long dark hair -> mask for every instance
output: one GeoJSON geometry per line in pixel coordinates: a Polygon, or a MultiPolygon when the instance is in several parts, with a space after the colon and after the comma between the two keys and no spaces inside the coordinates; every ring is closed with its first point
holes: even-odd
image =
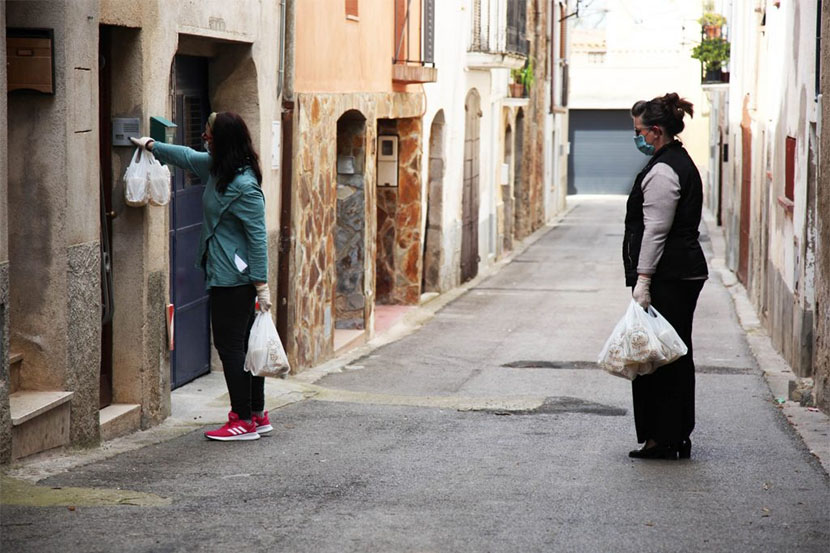
{"type": "Polygon", "coordinates": [[[640,117],[645,126],[660,126],[672,137],[684,131],[685,125],[683,119],[686,112],[693,117],[693,106],[691,102],[681,98],[675,93],[669,93],[661,97],[657,97],[649,101],[638,101],[631,107],[631,116],[640,117]]]}
{"type": "Polygon", "coordinates": [[[256,177],[258,185],[262,183],[262,175],[258,155],[254,149],[248,128],[241,116],[232,112],[221,112],[216,114],[215,118],[210,126],[213,139],[211,150],[212,156],[211,174],[218,177],[217,190],[220,194],[224,193],[229,183],[246,167],[250,167],[256,177]]]}

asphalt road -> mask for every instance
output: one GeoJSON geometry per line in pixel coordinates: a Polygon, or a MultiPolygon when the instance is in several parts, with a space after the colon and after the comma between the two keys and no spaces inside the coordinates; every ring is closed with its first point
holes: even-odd
{"type": "Polygon", "coordinates": [[[727,292],[714,274],[704,288],[696,315],[697,424],[691,461],[636,461],[626,456],[635,443],[629,383],[595,368],[596,355],[631,297],[623,286],[620,253],[624,202],[613,198],[579,201],[568,217],[503,269],[445,307],[419,331],[379,349],[317,383],[329,392],[272,412],[273,436],[250,443],[207,442],[200,431],[66,472],[40,483],[41,487],[115,488],[160,501],[122,500],[120,505],[35,507],[3,504],[0,541],[3,552],[187,551],[432,552],[560,551],[613,552],[828,551],[830,540],[830,479],[784,419],[752,359],[727,292]]]}

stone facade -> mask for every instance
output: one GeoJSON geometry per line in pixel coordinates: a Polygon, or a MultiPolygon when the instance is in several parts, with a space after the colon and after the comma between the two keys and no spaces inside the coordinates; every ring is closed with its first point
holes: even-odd
{"type": "MultiPolygon", "coordinates": [[[[331,357],[333,353],[333,333],[337,314],[333,306],[336,293],[336,239],[338,184],[337,165],[337,123],[348,111],[365,119],[365,143],[367,147],[363,177],[365,234],[364,253],[364,323],[371,336],[375,292],[376,226],[377,206],[375,185],[377,128],[379,119],[417,118],[419,133],[424,100],[422,95],[411,93],[379,93],[323,94],[299,93],[297,103],[294,141],[295,159],[292,192],[292,249],[289,254],[290,272],[290,292],[288,300],[288,326],[285,346],[295,370],[313,366],[331,357]]],[[[413,165],[414,170],[420,171],[420,152],[416,147],[417,164],[413,165]]],[[[406,239],[418,239],[418,234],[409,234],[406,239]]],[[[398,249],[409,251],[405,242],[398,249]]],[[[357,298],[352,298],[351,305],[357,305],[357,298]]],[[[402,150],[401,159],[407,158],[402,150]]]]}
{"type": "MultiPolygon", "coordinates": [[[[532,86],[529,95],[529,103],[523,118],[522,128],[515,127],[515,132],[523,135],[522,154],[519,177],[522,181],[519,194],[514,199],[515,224],[514,235],[516,239],[523,239],[545,224],[545,204],[544,200],[545,174],[545,140],[547,96],[549,92],[545,86],[532,86]]],[[[547,31],[549,27],[547,10],[529,9],[527,11],[527,34],[531,44],[530,55],[533,64],[535,81],[542,82],[548,79],[549,68],[547,31]]]]}
{"type": "MultiPolygon", "coordinates": [[[[822,154],[818,173],[819,177],[817,199],[817,225],[816,280],[815,285],[816,291],[814,341],[814,378],[816,403],[824,412],[830,414],[830,100],[830,66],[826,63],[822,63],[821,72],[821,87],[824,99],[821,105],[822,109],[818,116],[821,120],[820,150],[822,154]]],[[[823,2],[822,7],[822,21],[821,36],[830,38],[830,2],[823,2]]],[[[821,60],[830,60],[830,39],[822,41],[821,60]]]]}

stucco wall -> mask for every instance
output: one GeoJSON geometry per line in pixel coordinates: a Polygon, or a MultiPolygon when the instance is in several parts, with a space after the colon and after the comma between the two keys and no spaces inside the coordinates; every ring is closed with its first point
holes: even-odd
{"type": "MultiPolygon", "coordinates": [[[[392,86],[392,61],[394,54],[394,12],[395,2],[388,0],[360,0],[359,5],[359,17],[357,21],[346,19],[344,3],[330,0],[303,0],[296,3],[296,77],[295,87],[297,92],[334,93],[365,92],[417,91],[420,87],[416,85],[402,86],[392,86]]],[[[419,22],[416,9],[410,16],[419,22]]]]}
{"type": "MultiPolygon", "coordinates": [[[[54,29],[55,94],[51,96],[22,93],[9,96],[9,177],[8,181],[10,278],[9,289],[12,344],[25,355],[21,381],[22,388],[69,390],[83,395],[90,384],[88,375],[92,374],[96,391],[100,341],[97,337],[100,327],[98,268],[96,264],[90,281],[86,263],[77,264],[79,247],[97,260],[98,242],[98,167],[96,156],[98,140],[96,118],[97,43],[88,39],[97,33],[97,3],[91,0],[69,3],[37,2],[7,2],[7,26],[54,29]],[[93,298],[90,306],[72,303],[72,293],[78,298],[93,298]]],[[[82,399],[74,400],[71,415],[73,439],[78,443],[93,443],[98,439],[97,404],[90,407],[82,399]]]]}
{"type": "Polygon", "coordinates": [[[818,229],[816,263],[816,290],[814,366],[815,370],[815,395],[817,403],[824,412],[830,414],[830,64],[830,2],[822,2],[822,9],[822,50],[821,87],[823,98],[820,112],[822,133],[820,139],[822,156],[820,161],[817,206],[818,216],[818,229]]]}
{"type": "Polygon", "coordinates": [[[814,281],[817,207],[816,198],[817,124],[815,94],[815,70],[816,2],[812,0],[798,3],[766,4],[758,11],[746,3],[735,3],[731,16],[732,60],[733,73],[729,89],[729,137],[731,160],[725,168],[722,211],[727,240],[727,263],[733,271],[739,267],[742,175],[743,162],[750,161],[750,185],[747,290],[776,346],[799,376],[809,376],[813,370],[812,335],[815,294],[814,281]],[[786,142],[788,137],[796,139],[793,203],[788,209],[784,204],[786,173],[786,142]]]}

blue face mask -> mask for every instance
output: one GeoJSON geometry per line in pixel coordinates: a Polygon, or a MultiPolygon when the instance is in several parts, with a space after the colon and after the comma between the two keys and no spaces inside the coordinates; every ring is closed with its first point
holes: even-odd
{"type": "Polygon", "coordinates": [[[652,156],[655,151],[655,147],[651,144],[647,143],[643,135],[639,135],[634,138],[635,144],[638,150],[644,154],[648,156],[652,156]]]}

